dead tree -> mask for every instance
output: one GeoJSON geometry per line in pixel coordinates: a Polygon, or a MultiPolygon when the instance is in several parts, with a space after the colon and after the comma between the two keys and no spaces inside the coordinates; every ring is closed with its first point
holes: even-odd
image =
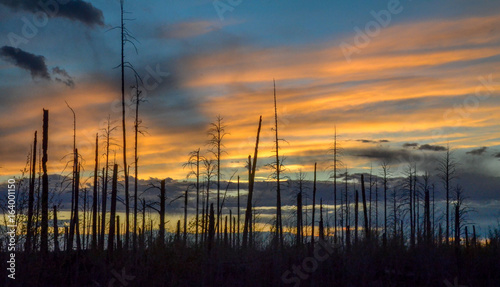
{"type": "Polygon", "coordinates": [[[260,134],[262,121],[262,116],[260,116],[259,123],[257,131],[256,142],[254,151],[253,164],[251,164],[251,159],[249,155],[249,175],[247,204],[246,206],[244,227],[242,244],[243,242],[243,247],[246,247],[248,242],[249,232],[251,235],[252,225],[252,202],[255,179],[256,168],[258,155],[258,150],[260,134]]]}
{"type": "Polygon", "coordinates": [[[357,245],[358,239],[358,217],[359,209],[358,205],[359,199],[359,194],[357,189],[355,192],[355,242],[357,245]]]}
{"type": "Polygon", "coordinates": [[[97,249],[97,229],[98,221],[97,217],[98,209],[98,134],[96,134],[96,139],[95,160],[94,176],[93,195],[93,208],[92,229],[92,249],[95,250],[97,249]]]}
{"type": "Polygon", "coordinates": [[[334,191],[333,193],[334,197],[334,239],[336,243],[337,241],[337,224],[338,226],[337,217],[337,169],[339,165],[343,163],[338,159],[339,152],[340,150],[337,141],[337,130],[335,125],[334,130],[334,135],[333,156],[333,173],[334,185],[333,183],[334,191]]]}
{"type": "Polygon", "coordinates": [[[122,115],[123,155],[124,176],[125,182],[124,181],[125,191],[125,213],[126,217],[125,221],[125,248],[129,248],[129,240],[130,222],[129,218],[130,214],[130,205],[129,182],[129,174],[127,160],[126,129],[126,125],[125,80],[125,68],[128,68],[132,70],[135,76],[138,76],[134,68],[131,63],[125,60],[124,47],[127,42],[133,45],[137,52],[134,42],[131,41],[136,39],[130,34],[129,30],[125,27],[124,10],[124,0],[120,0],[120,26],[116,27],[119,28],[121,33],[121,62],[119,66],[121,69],[121,93],[122,111],[122,115]]]}
{"type": "Polygon", "coordinates": [[[103,186],[102,190],[101,211],[101,229],[100,233],[101,233],[99,244],[99,249],[104,251],[104,244],[106,224],[107,197],[108,184],[109,168],[109,152],[111,136],[112,131],[116,129],[116,127],[111,128],[110,116],[108,116],[107,122],[107,126],[104,131],[106,143],[105,154],[105,164],[103,172],[103,186]]]}
{"type": "Polygon", "coordinates": [[[324,230],[323,213],[323,209],[322,198],[320,200],[320,214],[319,229],[319,239],[323,241],[324,241],[325,237],[324,230]]]}
{"type": "Polygon", "coordinates": [[[31,250],[32,245],[33,229],[33,222],[34,204],[34,200],[35,178],[36,162],[37,140],[37,131],[35,131],[34,136],[33,148],[32,157],[32,163],[30,177],[29,195],[28,202],[28,209],[27,228],[27,232],[25,249],[28,254],[31,250]]]}
{"type": "Polygon", "coordinates": [[[367,207],[366,196],[364,180],[364,176],[365,175],[361,174],[361,183],[362,193],[363,207],[364,221],[365,237],[368,241],[370,238],[370,233],[369,228],[370,230],[368,219],[368,212],[367,207]]]}
{"type": "Polygon", "coordinates": [[[59,234],[57,218],[57,208],[55,204],[53,207],[53,219],[54,237],[54,250],[55,252],[59,252],[60,248],[59,247],[59,234]]]}
{"type": "Polygon", "coordinates": [[[237,220],[237,229],[236,242],[236,246],[239,247],[240,245],[240,176],[238,176],[237,181],[237,220]]]}
{"type": "Polygon", "coordinates": [[[207,246],[209,251],[212,249],[214,240],[215,230],[215,220],[213,203],[211,203],[210,206],[209,224],[207,225],[209,226],[208,231],[208,235],[207,246]]]}
{"type": "Polygon", "coordinates": [[[386,246],[387,242],[388,231],[388,227],[387,214],[388,216],[387,209],[387,196],[388,182],[387,178],[389,171],[389,167],[387,163],[388,162],[383,162],[381,166],[382,168],[383,174],[383,178],[384,198],[384,230],[383,241],[383,245],[386,246]]]}
{"type": "Polygon", "coordinates": [[[199,181],[200,177],[200,149],[195,150],[189,153],[189,158],[187,162],[183,164],[183,167],[190,166],[191,170],[188,175],[188,179],[193,174],[196,178],[196,205],[195,210],[196,208],[195,221],[195,245],[198,245],[199,223],[199,211],[200,189],[200,185],[199,181]]]}
{"type": "Polygon", "coordinates": [[[316,192],[316,177],[317,163],[315,163],[314,166],[314,171],[313,190],[312,207],[312,211],[311,230],[312,228],[311,235],[311,248],[315,247],[314,246],[314,239],[315,233],[314,235],[315,223],[315,210],[316,192]]]}
{"type": "Polygon", "coordinates": [[[221,155],[226,152],[223,150],[224,146],[222,142],[223,138],[228,134],[225,131],[225,127],[223,124],[223,118],[219,115],[216,119],[216,123],[211,123],[209,129],[208,134],[210,138],[208,143],[211,147],[210,152],[214,155],[217,162],[217,222],[216,226],[217,240],[219,239],[220,235],[220,227],[222,224],[220,216],[220,184],[221,174],[220,170],[221,166],[221,155]]]}
{"type": "Polygon", "coordinates": [[[449,244],[450,228],[450,214],[449,210],[450,202],[450,190],[451,186],[450,185],[452,181],[455,177],[457,163],[455,161],[453,157],[452,152],[448,145],[446,151],[446,152],[443,158],[438,162],[438,166],[437,170],[440,178],[444,186],[446,194],[446,222],[445,237],[445,241],[447,245],[449,244]]]}
{"type": "Polygon", "coordinates": [[[41,243],[40,248],[42,253],[48,253],[48,179],[47,166],[48,156],[47,152],[48,148],[48,131],[49,111],[44,109],[43,112],[43,130],[42,153],[42,167],[43,171],[42,180],[43,185],[42,189],[41,208],[41,243]]]}
{"type": "MultiPolygon", "coordinates": [[[[189,188],[186,188],[184,195],[184,217],[183,240],[183,244],[186,245],[187,241],[187,215],[188,197],[188,192],[189,188]]],[[[227,219],[226,222],[227,224],[227,219]]]]}
{"type": "Polygon", "coordinates": [[[301,179],[299,179],[299,192],[297,195],[297,226],[296,243],[299,247],[302,243],[302,231],[303,227],[302,212],[302,183],[303,183],[301,179]]]}
{"type": "Polygon", "coordinates": [[[111,257],[113,253],[114,244],[115,222],[116,211],[117,191],[117,181],[118,165],[116,164],[115,163],[113,168],[112,187],[111,201],[110,212],[109,234],[108,239],[108,255],[111,257]]]}
{"type": "Polygon", "coordinates": [[[279,147],[278,126],[277,101],[276,96],[276,88],[275,81],[273,78],[274,92],[274,103],[275,125],[274,129],[275,133],[275,154],[276,158],[275,167],[275,173],[277,185],[276,187],[277,191],[276,215],[276,228],[277,236],[279,240],[280,247],[283,247],[283,230],[282,223],[281,200],[281,194],[280,179],[280,175],[282,167],[282,163],[279,157],[279,147]]]}
{"type": "Polygon", "coordinates": [[[139,87],[138,79],[137,75],[135,76],[136,84],[135,88],[136,92],[135,99],[135,111],[134,134],[135,139],[134,154],[134,165],[135,169],[134,184],[134,219],[133,242],[133,250],[136,251],[137,247],[137,239],[138,205],[138,159],[139,161],[138,154],[138,133],[140,133],[139,128],[141,122],[139,119],[139,104],[144,100],[141,97],[142,92],[139,87]]]}
{"type": "Polygon", "coordinates": [[[160,246],[163,246],[164,242],[165,234],[165,210],[166,194],[165,179],[161,181],[160,194],[160,216],[159,237],[159,242],[160,246]]]}

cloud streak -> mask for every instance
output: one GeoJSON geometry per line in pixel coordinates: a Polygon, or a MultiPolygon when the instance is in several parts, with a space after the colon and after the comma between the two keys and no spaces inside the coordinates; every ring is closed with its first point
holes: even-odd
{"type": "Polygon", "coordinates": [[[89,26],[93,26],[97,25],[102,26],[104,25],[104,17],[102,11],[91,4],[91,3],[79,0],[71,1],[64,1],[64,4],[59,4],[63,1],[53,1],[52,5],[45,5],[50,1],[28,0],[0,0],[0,3],[15,10],[24,10],[32,13],[41,12],[45,12],[50,17],[62,17],[74,21],[79,21],[89,26]]]}
{"type": "Polygon", "coordinates": [[[29,71],[33,79],[40,78],[50,80],[50,76],[45,61],[45,57],[40,55],[36,55],[22,50],[18,48],[16,48],[9,46],[4,46],[0,48],[0,57],[18,67],[25,70],[29,71]]]}

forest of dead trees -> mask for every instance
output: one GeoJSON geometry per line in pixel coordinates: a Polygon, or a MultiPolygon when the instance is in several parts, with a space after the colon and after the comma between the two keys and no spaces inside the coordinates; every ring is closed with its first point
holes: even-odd
{"type": "MultiPolygon", "coordinates": [[[[125,59],[124,46],[134,39],[125,27],[122,0],[121,5],[121,69],[121,125],[117,127],[109,116],[106,128],[96,133],[94,158],[83,159],[78,150],[77,113],[68,105],[73,117],[73,129],[67,133],[73,136],[72,153],[66,156],[69,172],[63,171],[56,182],[48,182],[57,171],[48,171],[50,129],[49,110],[43,110],[41,135],[35,131],[22,176],[17,179],[17,250],[20,255],[20,271],[30,275],[20,279],[28,286],[108,286],[115,273],[123,269],[131,274],[132,286],[231,286],[307,284],[314,286],[330,283],[345,285],[401,286],[434,285],[456,278],[471,286],[498,286],[500,230],[493,230],[485,238],[476,233],[476,226],[468,221],[469,209],[465,189],[456,184],[458,163],[450,146],[443,152],[435,171],[419,170],[415,162],[397,163],[387,162],[377,163],[370,173],[350,173],[347,162],[342,162],[342,151],[336,128],[332,129],[332,145],[329,157],[331,175],[328,181],[317,180],[317,163],[309,163],[315,167],[310,180],[301,172],[293,180],[287,172],[281,145],[276,82],[269,106],[274,108],[273,131],[273,156],[270,164],[260,165],[259,150],[263,117],[256,119],[254,149],[249,151],[246,174],[224,176],[225,138],[230,134],[223,117],[219,116],[208,126],[207,143],[189,153],[184,167],[189,179],[183,183],[184,192],[175,198],[169,193],[167,179],[149,182],[146,192],[139,187],[140,164],[139,135],[143,134],[140,117],[140,105],[145,101],[141,95],[140,80],[136,75],[133,90],[134,116],[133,159],[128,159],[130,144],[127,140],[127,121],[125,69],[134,67],[125,59]],[[265,229],[259,226],[256,192],[275,195],[276,203],[272,208],[275,213],[265,229]],[[285,272],[313,257],[316,249],[326,244],[332,248],[331,255],[314,266],[313,271],[289,273],[285,272]],[[267,190],[258,190],[255,179],[258,167],[268,168],[269,176],[267,190]],[[183,216],[180,220],[168,214],[167,207],[174,201],[182,201],[183,216]],[[235,206],[228,208],[229,189],[237,191],[235,206]],[[283,197],[294,198],[293,208],[284,208],[283,197]],[[318,195],[318,185],[327,186],[329,192],[318,195]],[[393,173],[393,168],[404,165],[403,175],[393,173]],[[68,221],[59,219],[62,212],[70,213],[68,221]],[[117,142],[118,128],[121,128],[122,142],[117,142]],[[121,163],[116,160],[116,151],[122,152],[121,163]],[[145,195],[155,193],[154,199],[145,195]]],[[[0,251],[6,252],[6,245],[1,243],[0,251]]]]}
{"type": "MultiPolygon", "coordinates": [[[[87,177],[82,175],[84,161],[79,153],[76,135],[76,113],[70,108],[74,116],[73,151],[68,162],[71,173],[57,178],[58,182],[49,184],[47,165],[49,150],[49,110],[43,110],[41,144],[36,130],[23,174],[18,180],[18,213],[15,220],[21,227],[17,233],[18,251],[33,258],[52,258],[63,261],[81,255],[99,258],[108,263],[131,256],[135,261],[160,251],[169,253],[181,250],[220,260],[234,260],[235,255],[269,251],[293,258],[301,255],[305,258],[320,244],[327,243],[334,247],[338,257],[361,252],[386,252],[398,250],[400,256],[418,251],[441,250],[457,263],[457,273],[468,264],[459,261],[460,256],[498,255],[500,236],[499,230],[491,231],[488,237],[481,237],[476,232],[476,226],[468,221],[470,211],[464,189],[456,183],[458,163],[449,147],[443,152],[433,176],[427,171],[418,172],[416,163],[408,162],[402,176],[392,176],[391,163],[381,162],[376,173],[350,174],[346,163],[342,161],[342,152],[335,127],[330,155],[331,173],[329,181],[318,182],[315,162],[312,181],[301,171],[294,180],[286,176],[284,158],[280,153],[279,122],[275,88],[274,93],[274,140],[273,161],[265,166],[269,171],[268,190],[258,190],[276,196],[275,214],[267,229],[257,229],[258,207],[254,199],[256,190],[255,176],[257,168],[262,116],[257,121],[254,154],[248,156],[246,177],[234,174],[228,179],[223,179],[221,161],[226,154],[224,140],[228,133],[224,120],[220,115],[209,126],[207,144],[189,153],[184,167],[188,178],[181,186],[186,190],[175,198],[168,194],[166,180],[151,181],[144,192],[139,193],[138,178],[139,99],[137,101],[134,126],[135,134],[133,165],[125,169],[116,160],[110,161],[112,137],[116,129],[108,118],[107,128],[95,137],[95,151],[92,170],[87,177]],[[183,201],[183,218],[171,223],[176,227],[167,230],[166,223],[172,219],[167,212],[167,206],[176,200],[183,201]],[[63,197],[70,194],[69,220],[58,221],[58,215],[66,206],[63,197]],[[295,199],[295,207],[283,211],[282,193],[295,199]],[[229,186],[237,191],[236,206],[227,207],[229,186]],[[318,197],[318,184],[330,190],[318,197]],[[125,171],[134,168],[134,175],[125,180],[125,171]],[[133,195],[127,193],[126,184],[131,184],[133,195]],[[156,195],[157,200],[145,196],[145,192],[156,195]],[[125,211],[125,219],[118,216],[120,209],[125,211]]],[[[410,274],[411,267],[406,267],[397,278],[410,274]]],[[[390,275],[391,269],[384,269],[385,275],[390,275]]],[[[6,246],[2,244],[1,250],[6,252],[6,246]]],[[[286,268],[285,262],[280,262],[282,268],[286,268]]]]}

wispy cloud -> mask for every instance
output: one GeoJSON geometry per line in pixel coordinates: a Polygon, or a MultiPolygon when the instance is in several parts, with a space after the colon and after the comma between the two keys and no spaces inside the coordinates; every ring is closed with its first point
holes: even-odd
{"type": "Polygon", "coordinates": [[[7,6],[15,10],[22,10],[34,13],[39,12],[45,13],[49,17],[63,17],[74,21],[78,21],[90,26],[99,25],[104,25],[104,17],[102,11],[91,4],[91,3],[79,0],[73,1],[55,1],[50,5],[46,5],[45,2],[36,0],[0,0],[0,4],[7,6]]]}
{"type": "Polygon", "coordinates": [[[482,155],[487,149],[488,148],[484,146],[482,147],[468,151],[467,153],[466,151],[466,154],[478,156],[482,155]]]}
{"type": "Polygon", "coordinates": [[[18,48],[16,48],[9,46],[3,46],[0,50],[0,57],[18,67],[29,71],[33,79],[36,78],[51,79],[45,62],[45,57],[40,55],[36,55],[22,50],[18,48]]]}

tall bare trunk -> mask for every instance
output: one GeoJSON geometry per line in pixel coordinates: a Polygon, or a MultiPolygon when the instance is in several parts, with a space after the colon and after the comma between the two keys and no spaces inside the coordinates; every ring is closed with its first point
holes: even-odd
{"type": "Polygon", "coordinates": [[[334,222],[334,239],[336,243],[337,241],[337,132],[336,127],[335,125],[334,142],[334,151],[333,149],[334,157],[334,166],[333,164],[334,172],[334,222]]]}
{"type": "Polygon", "coordinates": [[[302,191],[301,189],[297,196],[297,223],[296,242],[297,246],[300,246],[302,243],[302,191]]]}
{"type": "Polygon", "coordinates": [[[54,237],[54,250],[55,252],[59,252],[60,248],[59,247],[59,234],[57,218],[57,208],[55,204],[53,207],[53,214],[54,212],[53,219],[54,237]]]}
{"type": "Polygon", "coordinates": [[[37,131],[35,131],[34,136],[33,148],[32,157],[32,163],[31,167],[29,192],[28,205],[28,213],[27,232],[25,249],[28,254],[31,250],[32,245],[33,229],[33,224],[34,202],[35,181],[36,175],[35,176],[36,166],[36,162],[37,140],[37,131]]]}
{"type": "Polygon", "coordinates": [[[97,229],[98,221],[97,217],[98,211],[98,134],[96,134],[96,139],[95,160],[94,178],[93,193],[93,209],[92,230],[92,249],[95,250],[97,249],[97,229]]]}
{"type": "Polygon", "coordinates": [[[281,211],[281,194],[280,179],[281,165],[279,157],[279,148],[278,125],[277,105],[276,92],[276,86],[273,78],[274,90],[274,101],[275,123],[275,140],[276,168],[277,190],[276,216],[276,228],[277,236],[279,239],[280,247],[283,247],[283,233],[281,211]]]}
{"type": "Polygon", "coordinates": [[[106,221],[107,199],[108,179],[109,173],[109,158],[110,136],[111,131],[110,122],[110,118],[108,117],[106,133],[106,139],[105,166],[103,172],[104,172],[103,177],[104,177],[103,182],[102,198],[101,205],[102,203],[101,211],[102,215],[101,216],[101,236],[99,244],[99,249],[104,251],[104,244],[106,225],[106,221]]]}
{"type": "Polygon", "coordinates": [[[41,243],[40,247],[42,253],[48,253],[48,179],[47,166],[48,156],[47,152],[48,148],[48,131],[49,111],[44,109],[43,112],[43,136],[42,151],[43,149],[42,158],[42,167],[43,171],[42,182],[43,182],[41,204],[41,243]]]}
{"type": "Polygon", "coordinates": [[[109,235],[108,238],[108,255],[110,258],[113,254],[114,245],[115,233],[116,228],[115,225],[116,210],[117,192],[117,181],[118,165],[114,164],[113,170],[112,187],[111,201],[110,212],[109,235]]]}
{"type": "Polygon", "coordinates": [[[185,246],[187,242],[187,214],[188,196],[188,188],[186,188],[184,196],[184,225],[183,232],[184,230],[183,237],[183,242],[185,246]]]}
{"type": "Polygon", "coordinates": [[[370,230],[368,218],[368,212],[367,207],[366,196],[364,180],[364,176],[362,173],[361,178],[362,196],[363,204],[364,224],[365,233],[365,237],[368,241],[370,238],[370,230]]]}
{"type": "Polygon", "coordinates": [[[240,176],[238,176],[237,189],[237,229],[236,246],[239,247],[240,245],[240,176]]]}
{"type": "Polygon", "coordinates": [[[161,180],[160,195],[160,216],[159,237],[159,243],[161,247],[164,244],[165,232],[165,207],[166,195],[165,180],[161,180]]]}
{"type": "Polygon", "coordinates": [[[121,54],[121,83],[122,105],[122,123],[123,145],[123,162],[125,181],[125,208],[126,216],[125,239],[125,247],[128,248],[129,244],[129,210],[129,177],[127,159],[126,131],[125,94],[125,86],[124,71],[125,67],[124,54],[125,36],[124,23],[124,9],[123,11],[124,1],[122,0],[120,1],[121,15],[121,54]]]}
{"type": "Polygon", "coordinates": [[[134,161],[135,172],[134,179],[134,219],[133,242],[133,250],[136,251],[137,249],[137,234],[138,212],[138,143],[139,121],[139,104],[141,100],[140,96],[141,92],[139,88],[138,79],[136,75],[136,99],[135,97],[136,103],[135,115],[134,132],[135,132],[134,161]]]}
{"type": "Polygon", "coordinates": [[[312,209],[311,231],[311,247],[315,246],[314,245],[315,227],[315,210],[316,192],[316,177],[317,163],[315,163],[314,166],[314,171],[313,190],[312,209]]]}
{"type": "Polygon", "coordinates": [[[355,192],[355,242],[357,245],[358,239],[358,217],[359,209],[358,205],[359,199],[359,194],[357,189],[355,192]]]}
{"type": "Polygon", "coordinates": [[[200,176],[200,149],[198,149],[196,153],[196,217],[195,221],[196,226],[195,235],[195,244],[197,247],[198,243],[199,225],[199,210],[200,190],[200,184],[199,180],[200,176]]]}
{"type": "Polygon", "coordinates": [[[258,155],[258,150],[260,134],[262,121],[262,116],[260,116],[258,128],[257,132],[255,148],[254,151],[253,164],[251,164],[251,158],[249,155],[249,170],[252,170],[249,172],[248,187],[248,193],[247,204],[245,214],[245,218],[243,234],[243,238],[242,242],[244,247],[246,247],[248,242],[248,238],[252,231],[252,202],[255,179],[256,168],[258,155]]]}

